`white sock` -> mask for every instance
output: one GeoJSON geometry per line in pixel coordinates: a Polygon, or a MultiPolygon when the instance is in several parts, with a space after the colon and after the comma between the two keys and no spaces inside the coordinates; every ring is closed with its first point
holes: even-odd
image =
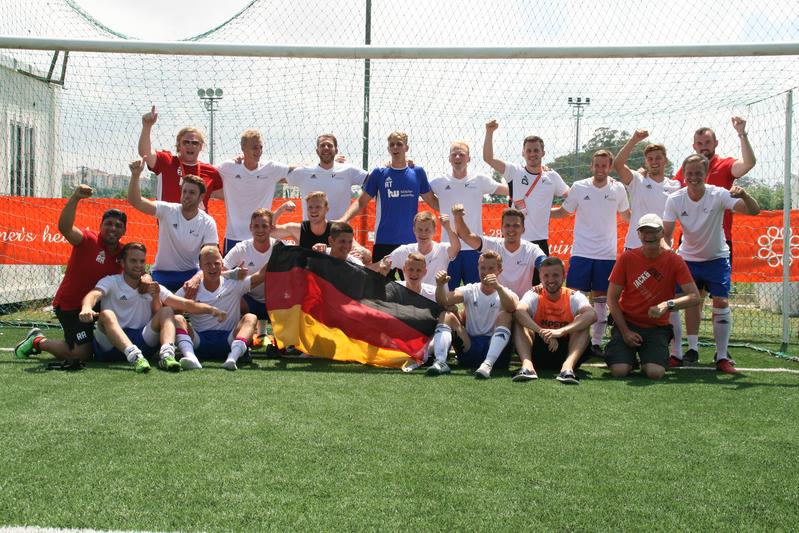
{"type": "Polygon", "coordinates": [[[495,330],[491,338],[485,361],[489,366],[493,367],[499,357],[511,338],[511,333],[509,329],[503,326],[499,326],[495,330]]]}
{"type": "Polygon", "coordinates": [[[191,357],[197,359],[193,349],[194,347],[193,342],[191,337],[187,334],[178,333],[176,336],[177,345],[181,352],[184,357],[191,357]]]}
{"type": "Polygon", "coordinates": [[[169,356],[175,357],[175,346],[170,343],[166,343],[161,346],[159,354],[159,358],[162,360],[169,356]]]}
{"type": "Polygon", "coordinates": [[[143,355],[141,351],[138,347],[134,345],[130,345],[124,349],[124,354],[127,359],[130,363],[135,363],[139,358],[143,358],[143,355]]]}
{"type": "Polygon", "coordinates": [[[691,349],[698,351],[698,335],[699,334],[695,335],[688,334],[687,336],[688,342],[688,348],[691,349]]]}
{"type": "Polygon", "coordinates": [[[435,331],[434,338],[434,352],[436,361],[442,363],[446,362],[452,339],[452,332],[450,327],[445,324],[438,324],[435,331]]]}
{"type": "Polygon", "coordinates": [[[672,311],[670,317],[670,322],[672,326],[674,335],[671,355],[676,358],[681,360],[683,359],[682,346],[682,326],[679,311],[672,311]]]}
{"type": "Polygon", "coordinates": [[[713,308],[712,317],[713,315],[713,329],[714,339],[716,343],[717,355],[716,360],[728,358],[727,351],[731,334],[732,322],[731,310],[728,306],[727,308],[713,308]]]}
{"type": "Polygon", "coordinates": [[[228,361],[229,360],[237,361],[246,351],[247,347],[246,343],[239,339],[235,339],[231,344],[231,350],[227,357],[228,361]]]}
{"type": "Polygon", "coordinates": [[[597,321],[592,326],[592,344],[597,345],[601,344],[607,322],[607,299],[605,296],[595,297],[594,300],[593,307],[597,316],[597,321]]]}

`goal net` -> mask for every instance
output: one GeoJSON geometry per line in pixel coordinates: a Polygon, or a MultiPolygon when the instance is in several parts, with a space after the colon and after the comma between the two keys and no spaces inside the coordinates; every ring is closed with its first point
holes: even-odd
{"type": "MultiPolygon", "coordinates": [[[[590,153],[603,147],[616,152],[637,127],[649,130],[651,140],[666,145],[674,170],[691,151],[693,131],[704,125],[716,130],[720,155],[740,157],[740,145],[730,117],[744,116],[758,164],[743,180],[770,212],[761,217],[736,219],[733,304],[737,310],[733,340],[779,345],[782,336],[783,290],[791,291],[790,314],[799,313],[798,270],[783,284],[783,207],[787,154],[792,153],[796,180],[798,146],[786,146],[786,128],[796,128],[796,106],[786,96],[799,85],[799,3],[734,1],[718,7],[683,1],[657,3],[629,0],[607,4],[572,1],[382,1],[344,0],[333,5],[313,0],[296,2],[254,1],[218,28],[199,28],[197,36],[156,53],[96,51],[33,49],[28,38],[102,41],[112,45],[136,40],[102,24],[81,8],[79,1],[59,0],[43,3],[12,0],[5,3],[0,26],[0,45],[0,281],[0,308],[6,321],[47,320],[46,306],[62,276],[57,220],[64,200],[78,182],[90,183],[102,196],[85,205],[122,205],[127,183],[127,163],[136,156],[142,114],[155,104],[160,115],[152,135],[153,148],[174,150],[175,134],[184,125],[198,125],[211,139],[215,164],[239,154],[239,132],[250,127],[262,130],[265,143],[264,158],[291,163],[315,163],[315,136],[332,131],[349,162],[369,169],[387,161],[386,136],[397,129],[409,133],[410,157],[432,176],[448,173],[448,144],[459,139],[471,145],[472,171],[492,174],[481,157],[486,121],[495,118],[501,125],[494,137],[494,153],[504,160],[521,162],[521,141],[528,134],[539,134],[546,142],[546,162],[569,182],[589,176],[590,153]],[[210,132],[210,113],[197,90],[222,89],[222,98],[214,103],[214,129],[210,132]],[[365,42],[374,47],[393,47],[389,57],[363,59],[365,42]],[[316,46],[316,57],[291,57],[316,46]],[[289,43],[281,57],[268,47],[289,43]],[[202,56],[191,46],[210,46],[202,56]],[[224,56],[217,47],[235,44],[224,56]]],[[[96,212],[82,207],[78,225],[97,227],[96,212]]],[[[154,239],[154,221],[143,219],[135,236],[154,239]]],[[[550,239],[567,251],[570,238],[567,226],[550,239]]],[[[486,230],[498,227],[497,209],[487,211],[486,230]]],[[[799,319],[791,319],[791,348],[796,348],[799,319]]],[[[702,334],[710,336],[710,320],[703,320],[702,334]]],[[[630,165],[641,164],[640,150],[630,165]]]]}

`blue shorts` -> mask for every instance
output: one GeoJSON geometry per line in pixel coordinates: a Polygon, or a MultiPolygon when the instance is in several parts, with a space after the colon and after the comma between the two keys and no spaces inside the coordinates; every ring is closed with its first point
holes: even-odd
{"type": "Polygon", "coordinates": [[[609,284],[609,276],[615,264],[615,260],[604,260],[592,259],[576,256],[572,256],[569,261],[569,266],[566,279],[566,286],[569,288],[586,292],[592,291],[607,292],[609,284]]]}
{"type": "MultiPolygon", "coordinates": [[[[705,290],[713,296],[717,297],[728,298],[731,287],[731,266],[728,258],[718,258],[718,259],[707,261],[685,261],[699,290],[705,290]]],[[[677,288],[681,293],[681,288],[677,288]]]]}
{"type": "Polygon", "coordinates": [[[208,331],[198,332],[194,331],[193,340],[195,352],[198,357],[207,360],[224,360],[230,352],[230,348],[233,338],[233,332],[225,330],[206,330],[208,331]]]}
{"type": "Polygon", "coordinates": [[[249,294],[245,294],[243,297],[246,303],[248,308],[248,312],[254,314],[260,320],[269,320],[266,307],[264,302],[259,302],[249,294]]]}
{"type": "MultiPolygon", "coordinates": [[[[98,362],[115,363],[120,362],[129,363],[123,352],[114,347],[102,331],[97,330],[93,339],[94,361],[98,362]]],[[[145,357],[148,358],[153,356],[158,348],[157,342],[151,346],[146,342],[143,333],[145,328],[122,328],[126,335],[133,344],[139,347],[145,357]]],[[[149,337],[155,332],[151,331],[149,337]]]]}
{"type": "MultiPolygon", "coordinates": [[[[484,336],[469,336],[471,343],[469,350],[461,354],[456,355],[459,365],[464,366],[471,369],[475,369],[481,365],[486,357],[492,336],[488,335],[484,336]]],[[[513,347],[512,339],[505,348],[492,368],[506,369],[508,368],[513,347]]]]}
{"type": "Polygon", "coordinates": [[[238,240],[234,240],[226,238],[224,240],[223,252],[223,256],[226,256],[234,246],[240,242],[242,242],[238,240]]]}
{"type": "Polygon", "coordinates": [[[174,293],[182,287],[184,283],[197,273],[198,269],[191,269],[193,270],[181,271],[176,271],[154,270],[150,273],[154,281],[155,281],[174,293]]]}
{"type": "Polygon", "coordinates": [[[478,261],[481,252],[477,250],[461,250],[453,260],[449,262],[447,270],[448,274],[451,278],[448,284],[450,292],[460,286],[461,282],[465,284],[475,283],[479,282],[478,261]]]}

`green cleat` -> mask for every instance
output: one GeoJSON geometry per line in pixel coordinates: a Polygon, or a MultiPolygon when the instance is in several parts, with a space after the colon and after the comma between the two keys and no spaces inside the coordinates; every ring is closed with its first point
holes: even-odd
{"type": "Polygon", "coordinates": [[[158,364],[161,369],[171,372],[179,372],[183,369],[181,365],[175,358],[175,357],[170,355],[165,357],[160,360],[158,364]]]}
{"type": "Polygon", "coordinates": [[[42,336],[42,331],[38,328],[34,328],[30,330],[25,338],[15,346],[14,352],[16,359],[26,359],[31,355],[40,353],[42,352],[34,347],[34,342],[36,338],[42,336]]]}
{"type": "Polygon", "coordinates": [[[150,371],[151,367],[148,361],[145,358],[141,357],[136,360],[135,366],[135,372],[140,373],[146,373],[150,371]]]}

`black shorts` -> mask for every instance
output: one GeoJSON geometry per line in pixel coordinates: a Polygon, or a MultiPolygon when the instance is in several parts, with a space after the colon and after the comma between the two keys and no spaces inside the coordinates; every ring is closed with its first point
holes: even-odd
{"type": "Polygon", "coordinates": [[[93,339],[94,324],[81,322],[79,319],[79,309],[65,311],[55,307],[54,312],[62,327],[65,341],[71,350],[77,345],[92,343],[93,339]]]}
{"type": "MultiPolygon", "coordinates": [[[[558,339],[558,346],[557,351],[551,352],[546,344],[538,335],[534,335],[531,354],[533,364],[536,369],[553,370],[560,371],[560,370],[568,355],[568,349],[569,335],[558,339]]],[[[574,366],[573,370],[578,369],[591,355],[588,345],[583,353],[578,359],[574,366]]]]}
{"type": "Polygon", "coordinates": [[[668,369],[669,349],[669,344],[673,337],[673,330],[671,325],[645,328],[627,322],[628,328],[642,337],[644,343],[638,347],[632,347],[626,344],[619,328],[615,325],[611,331],[611,338],[605,349],[605,358],[608,365],[619,364],[634,364],[636,354],[642,364],[655,364],[668,369]]]}

